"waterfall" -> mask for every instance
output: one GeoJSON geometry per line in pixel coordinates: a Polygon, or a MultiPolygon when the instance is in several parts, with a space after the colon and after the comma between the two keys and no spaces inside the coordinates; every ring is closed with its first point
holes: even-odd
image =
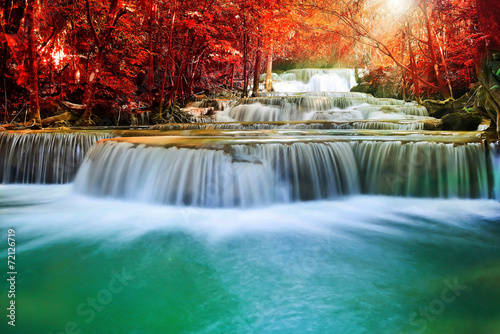
{"type": "Polygon", "coordinates": [[[290,145],[270,144],[252,146],[236,145],[230,147],[230,153],[225,150],[151,147],[120,142],[106,141],[93,147],[87,156],[75,181],[75,188],[77,192],[98,196],[109,196],[167,204],[209,207],[246,207],[299,200],[330,198],[355,192],[358,188],[355,176],[355,160],[348,143],[340,142],[317,145],[298,143],[290,145]]]}
{"type": "Polygon", "coordinates": [[[174,205],[188,205],[204,207],[248,207],[301,200],[327,199],[357,193],[419,197],[462,198],[489,198],[488,167],[484,146],[480,143],[458,144],[421,141],[417,142],[388,141],[375,139],[347,141],[330,140],[312,142],[296,141],[285,143],[288,139],[251,142],[240,139],[228,139],[209,140],[200,138],[183,139],[184,147],[163,147],[141,144],[142,138],[136,138],[132,142],[108,140],[100,142],[89,151],[75,181],[76,192],[98,196],[107,196],[174,205]]]}
{"type": "Polygon", "coordinates": [[[387,142],[364,141],[366,142],[353,142],[353,148],[357,159],[363,193],[402,196],[435,197],[446,198],[488,198],[489,188],[487,168],[489,163],[485,158],[484,146],[479,143],[471,143],[457,146],[451,143],[417,142],[403,144],[399,141],[387,142]]]}
{"type": "Polygon", "coordinates": [[[295,69],[277,76],[276,80],[273,84],[275,91],[284,92],[294,91],[297,92],[324,91],[333,92],[349,92],[351,88],[356,85],[354,70],[350,69],[295,69]]]}
{"type": "MultiPolygon", "coordinates": [[[[348,69],[299,69],[288,71],[282,74],[273,76],[275,92],[262,94],[258,97],[240,99],[217,112],[216,117],[216,122],[261,122],[284,121],[307,121],[312,120],[335,121],[368,120],[372,121],[397,120],[415,120],[419,117],[424,119],[429,116],[426,108],[416,104],[390,98],[375,98],[369,94],[349,91],[355,84],[354,70],[348,69]]],[[[397,129],[397,126],[381,124],[374,127],[378,129],[385,128],[397,129]]],[[[408,125],[402,125],[401,129],[408,129],[408,125]]],[[[197,104],[201,106],[207,103],[202,101],[197,104]]]]}
{"type": "Polygon", "coordinates": [[[289,119],[294,120],[300,119],[300,114],[296,108],[293,107],[296,105],[289,104],[281,108],[273,106],[262,105],[261,103],[257,103],[253,104],[242,104],[232,108],[229,112],[229,118],[244,122],[280,121],[289,119]]]}
{"type": "Polygon", "coordinates": [[[150,127],[150,130],[241,130],[255,130],[288,129],[344,129],[349,130],[356,129],[393,130],[433,130],[437,127],[430,122],[419,120],[408,120],[396,122],[392,121],[354,121],[329,121],[325,122],[319,121],[297,122],[287,122],[283,121],[269,122],[245,122],[241,123],[235,122],[220,122],[199,124],[203,122],[195,123],[179,123],[161,124],[150,127]]]}
{"type": "Polygon", "coordinates": [[[500,200],[500,144],[498,143],[496,144],[490,144],[491,160],[492,165],[493,183],[493,189],[494,197],[498,200],[500,200]]]}
{"type": "Polygon", "coordinates": [[[88,149],[99,140],[112,137],[107,133],[77,132],[64,133],[60,132],[0,132],[0,168],[0,183],[66,183],[72,181],[88,149]]]}
{"type": "Polygon", "coordinates": [[[217,113],[217,121],[235,121],[240,122],[249,121],[253,122],[272,121],[323,120],[349,120],[353,119],[364,120],[392,119],[401,120],[411,119],[415,116],[427,117],[428,113],[425,107],[395,99],[377,99],[372,97],[348,93],[333,93],[320,96],[307,95],[283,96],[272,96],[241,99],[223,112],[217,113]]]}

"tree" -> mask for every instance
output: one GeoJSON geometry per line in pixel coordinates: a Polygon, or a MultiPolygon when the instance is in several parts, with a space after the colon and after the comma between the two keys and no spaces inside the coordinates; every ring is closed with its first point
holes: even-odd
{"type": "MultiPolygon", "coordinates": [[[[162,111],[169,113],[175,103],[181,103],[201,93],[237,88],[246,96],[251,77],[254,81],[253,96],[258,94],[260,71],[265,68],[267,74],[266,89],[270,91],[272,65],[292,61],[299,65],[398,67],[403,89],[419,98],[440,92],[444,97],[461,94],[475,79],[475,44],[486,39],[477,29],[477,14],[474,0],[416,0],[402,12],[391,11],[385,3],[362,0],[237,0],[233,1],[219,0],[168,1],[158,0],[36,0],[27,9],[25,0],[5,0],[0,16],[2,27],[0,45],[2,98],[8,93],[8,102],[1,103],[5,115],[19,113],[30,97],[30,118],[39,123],[38,109],[47,116],[55,115],[61,103],[78,111],[88,123],[93,113],[103,117],[120,117],[120,113],[144,110],[141,106],[160,111],[158,121],[164,121],[162,111]]],[[[494,29],[488,26],[483,31],[494,29]]]]}
{"type": "Polygon", "coordinates": [[[120,18],[128,12],[126,7],[122,6],[122,0],[111,0],[105,17],[106,21],[102,33],[99,34],[94,25],[92,14],[93,14],[90,3],[90,0],[86,0],[86,11],[88,23],[91,29],[93,39],[97,52],[94,59],[92,68],[89,72],[88,81],[85,91],[83,102],[86,107],[83,119],[90,121],[97,85],[102,74],[104,58],[106,53],[113,38],[112,34],[116,28],[117,25],[120,18]]]}
{"type": "Polygon", "coordinates": [[[500,86],[498,78],[500,77],[500,69],[492,62],[493,54],[500,52],[500,23],[497,21],[500,16],[500,3],[483,0],[477,0],[477,7],[479,15],[479,21],[484,37],[478,45],[478,54],[477,71],[479,80],[485,91],[486,97],[489,104],[493,110],[491,114],[493,120],[496,124],[497,136],[500,140],[500,86]]]}
{"type": "Polygon", "coordinates": [[[35,11],[36,1],[28,1],[27,4],[25,18],[25,25],[27,33],[27,40],[28,48],[27,46],[28,58],[29,91],[30,103],[30,122],[32,122],[41,125],[40,110],[38,90],[38,77],[36,49],[36,42],[34,30],[35,28],[35,11]]]}
{"type": "Polygon", "coordinates": [[[1,57],[0,86],[1,87],[0,94],[5,100],[1,107],[3,108],[4,120],[5,122],[8,111],[8,96],[7,87],[12,85],[15,83],[10,74],[9,62],[11,58],[11,53],[9,49],[16,47],[16,38],[21,26],[22,19],[24,18],[25,12],[26,2],[22,0],[14,0],[10,1],[5,1],[1,12],[0,19],[3,34],[0,35],[0,42],[2,46],[1,53],[1,57]],[[9,48],[9,40],[11,45],[9,48]]]}
{"type": "MultiPolygon", "coordinates": [[[[392,12],[383,1],[375,4],[362,0],[355,0],[348,2],[338,2],[330,0],[302,0],[299,5],[310,13],[309,27],[314,30],[319,30],[339,36],[344,45],[346,38],[355,41],[357,45],[365,45],[375,50],[375,55],[382,54],[407,73],[406,79],[413,82],[414,88],[423,85],[428,96],[438,91],[444,98],[453,96],[452,77],[452,69],[464,68],[468,79],[473,71],[473,53],[463,51],[470,47],[470,41],[476,38],[472,31],[477,15],[474,7],[469,0],[416,0],[413,5],[398,13],[392,12]],[[407,45],[412,48],[413,56],[404,54],[407,45]],[[401,38],[410,39],[408,43],[400,43],[401,38]],[[468,57],[455,57],[460,53],[468,57]],[[455,32],[451,38],[449,31],[455,32]],[[385,22],[382,29],[380,22],[385,22]],[[420,81],[417,86],[415,80],[420,81]]],[[[386,63],[381,58],[380,63],[386,63]]],[[[463,85],[457,88],[463,89],[463,85]]]]}

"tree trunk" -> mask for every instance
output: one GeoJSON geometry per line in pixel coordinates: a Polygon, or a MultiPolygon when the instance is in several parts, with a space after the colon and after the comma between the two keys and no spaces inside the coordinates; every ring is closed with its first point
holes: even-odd
{"type": "Polygon", "coordinates": [[[36,43],[34,31],[35,22],[34,21],[35,1],[28,1],[27,3],[25,19],[25,26],[27,31],[28,53],[28,65],[29,85],[30,107],[30,116],[29,121],[37,124],[41,124],[38,90],[37,60],[36,57],[36,43]]]}
{"type": "Polygon", "coordinates": [[[272,60],[273,56],[272,47],[268,54],[267,58],[266,69],[265,89],[268,93],[269,92],[273,91],[272,74],[272,60]]]}
{"type": "Polygon", "coordinates": [[[477,0],[477,8],[479,19],[479,23],[482,31],[487,37],[487,39],[478,44],[478,52],[480,58],[477,64],[476,70],[478,78],[481,84],[486,91],[486,95],[488,100],[495,111],[496,115],[492,115],[496,126],[497,137],[500,141],[500,93],[499,84],[494,72],[488,63],[491,58],[493,53],[500,52],[500,23],[498,19],[500,12],[500,2],[487,0],[477,0]]]}
{"type": "Polygon", "coordinates": [[[231,91],[233,90],[234,76],[235,69],[235,65],[233,62],[231,65],[231,74],[229,87],[231,91]]]}
{"type": "Polygon", "coordinates": [[[500,140],[500,85],[488,63],[490,62],[491,57],[490,53],[488,49],[486,49],[485,53],[482,57],[477,65],[477,71],[478,78],[481,84],[485,88],[487,100],[495,111],[496,115],[494,115],[493,121],[496,125],[496,129],[497,137],[500,140]]]}
{"type": "Polygon", "coordinates": [[[434,72],[436,78],[440,93],[442,94],[445,99],[452,97],[452,92],[447,88],[445,83],[442,78],[439,71],[439,67],[437,58],[433,42],[432,34],[432,30],[429,19],[427,11],[427,0],[423,1],[422,9],[424,16],[425,23],[427,32],[427,45],[429,50],[434,72]]]}
{"type": "MultiPolygon", "coordinates": [[[[402,67],[401,69],[401,91],[403,100],[406,100],[407,96],[406,95],[406,72],[402,67]]],[[[406,50],[406,46],[405,39],[407,39],[406,33],[404,31],[401,40],[401,47],[400,62],[404,64],[404,55],[406,50]]]]}
{"type": "Polygon", "coordinates": [[[93,69],[90,73],[84,95],[84,99],[83,103],[87,106],[85,112],[82,118],[87,121],[89,121],[92,114],[92,109],[94,102],[94,98],[102,66],[104,59],[104,55],[112,38],[112,34],[120,17],[126,13],[127,11],[120,8],[121,0],[112,0],[108,11],[106,24],[105,28],[100,38],[94,26],[91,13],[89,0],[86,0],[87,15],[87,19],[93,33],[94,41],[98,50],[94,63],[93,69]]]}
{"type": "Polygon", "coordinates": [[[243,81],[242,98],[247,97],[248,93],[248,82],[247,63],[248,54],[247,50],[248,38],[246,33],[244,33],[243,42],[243,81]]]}
{"type": "Polygon", "coordinates": [[[420,83],[417,77],[416,69],[416,65],[410,38],[408,38],[408,47],[410,59],[410,66],[413,83],[414,84],[416,101],[420,104],[421,103],[420,88],[420,83]]]}
{"type": "Polygon", "coordinates": [[[8,45],[7,42],[3,43],[2,42],[3,47],[2,52],[2,63],[0,77],[0,84],[3,89],[3,93],[1,89],[0,91],[4,100],[4,118],[3,123],[6,123],[8,111],[8,107],[7,86],[7,82],[6,84],[7,79],[6,75],[7,69],[7,60],[9,56],[9,54],[8,45]]]}
{"type": "Polygon", "coordinates": [[[86,107],[85,111],[82,117],[85,120],[90,120],[92,113],[93,104],[99,76],[99,72],[101,71],[101,65],[104,57],[104,53],[102,49],[99,49],[97,53],[96,58],[94,61],[94,66],[92,71],[89,77],[84,96],[83,103],[86,107]]]}
{"type": "MultiPolygon", "coordinates": [[[[3,12],[3,21],[2,32],[8,35],[13,35],[17,34],[21,26],[22,20],[25,14],[26,2],[25,0],[10,0],[8,1],[4,1],[3,12]]],[[[2,52],[1,50],[2,61],[0,73],[0,86],[3,90],[2,94],[2,98],[4,98],[4,122],[5,124],[8,111],[7,94],[7,87],[10,86],[11,80],[7,75],[8,67],[7,65],[11,55],[9,51],[9,46],[7,42],[3,42],[2,45],[2,52]]]]}
{"type": "Polygon", "coordinates": [[[445,56],[445,52],[442,44],[440,40],[434,30],[433,31],[433,32],[436,37],[436,39],[441,56],[442,62],[443,67],[446,75],[446,81],[450,95],[451,98],[454,98],[453,94],[453,90],[450,79],[450,74],[445,56]]]}
{"type": "Polygon", "coordinates": [[[162,85],[160,100],[159,114],[159,118],[162,119],[163,105],[165,87],[167,76],[168,71],[170,71],[171,87],[173,87],[173,78],[175,69],[175,65],[173,59],[174,56],[172,48],[173,31],[174,27],[176,13],[175,12],[176,6],[176,2],[174,1],[170,31],[169,40],[169,46],[167,54],[165,60],[165,70],[162,85]],[[172,62],[172,69],[170,69],[170,65],[172,62]]]}
{"type": "Polygon", "coordinates": [[[61,121],[70,121],[78,119],[78,116],[70,112],[66,112],[64,113],[59,115],[46,118],[41,121],[41,124],[44,126],[48,126],[56,122],[61,121]]]}
{"type": "Polygon", "coordinates": [[[259,38],[257,45],[256,55],[255,60],[254,72],[253,89],[252,96],[254,97],[258,97],[259,95],[259,87],[260,67],[260,62],[261,54],[260,47],[261,43],[259,38]]]}
{"type": "Polygon", "coordinates": [[[150,0],[149,3],[149,59],[148,64],[149,62],[148,79],[148,102],[150,106],[153,104],[153,96],[152,92],[154,84],[154,74],[153,51],[153,0],[150,0]]]}

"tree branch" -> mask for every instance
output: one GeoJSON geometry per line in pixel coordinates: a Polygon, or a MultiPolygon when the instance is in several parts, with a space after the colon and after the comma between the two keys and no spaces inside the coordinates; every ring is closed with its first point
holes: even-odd
{"type": "Polygon", "coordinates": [[[86,4],[87,18],[88,21],[96,43],[99,47],[100,44],[100,41],[97,33],[95,29],[91,15],[90,6],[89,0],[86,0],[86,4]]]}

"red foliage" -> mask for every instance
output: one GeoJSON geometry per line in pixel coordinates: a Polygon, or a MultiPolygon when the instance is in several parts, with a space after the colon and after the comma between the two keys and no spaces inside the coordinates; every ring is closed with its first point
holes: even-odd
{"type": "MultiPolygon", "coordinates": [[[[270,52],[278,59],[297,61],[310,59],[319,64],[341,64],[351,66],[385,66],[396,63],[404,70],[405,86],[414,87],[413,78],[418,77],[423,91],[430,94],[440,90],[449,82],[454,90],[467,88],[475,79],[475,44],[487,35],[493,46],[500,50],[500,2],[485,0],[474,0],[416,0],[416,5],[397,15],[390,12],[385,2],[351,1],[349,6],[330,0],[237,0],[233,1],[215,0],[168,1],[160,0],[40,0],[35,16],[39,90],[41,101],[66,99],[76,103],[89,102],[110,106],[116,110],[132,103],[145,103],[157,106],[164,101],[186,98],[205,89],[242,88],[254,72],[258,52],[264,60],[270,52]],[[409,45],[414,53],[415,67],[410,60],[409,45]]],[[[1,80],[2,98],[7,90],[9,112],[21,105],[27,96],[28,74],[27,70],[26,30],[22,25],[26,1],[8,0],[0,16],[2,31],[0,38],[1,80]]]]}
{"type": "Polygon", "coordinates": [[[495,50],[500,50],[500,20],[499,22],[500,14],[500,1],[482,0],[477,0],[477,10],[478,10],[480,26],[483,32],[489,39],[491,43],[491,48],[495,50]]]}

